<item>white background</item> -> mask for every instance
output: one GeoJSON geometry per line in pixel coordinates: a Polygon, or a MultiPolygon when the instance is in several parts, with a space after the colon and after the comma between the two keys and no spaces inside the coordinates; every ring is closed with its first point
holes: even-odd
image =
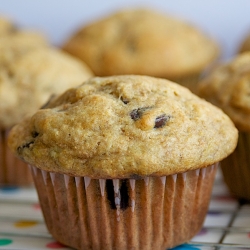
{"type": "Polygon", "coordinates": [[[80,0],[43,0],[39,1],[35,0],[0,0],[0,14],[9,16],[20,26],[24,28],[30,28],[37,29],[45,33],[53,44],[58,45],[62,44],[74,30],[78,27],[109,13],[123,7],[144,6],[153,7],[162,11],[193,23],[198,27],[216,39],[220,45],[222,50],[222,57],[225,59],[230,58],[237,51],[239,44],[245,36],[248,31],[250,32],[250,0],[174,0],[170,1],[164,0],[149,0],[145,1],[133,0],[105,0],[107,1],[95,0],[88,1],[80,0]]]}

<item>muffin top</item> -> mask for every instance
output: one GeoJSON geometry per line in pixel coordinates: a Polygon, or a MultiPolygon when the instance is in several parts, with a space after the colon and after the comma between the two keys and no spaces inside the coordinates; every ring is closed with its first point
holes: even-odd
{"type": "MultiPolygon", "coordinates": [[[[0,128],[9,128],[22,120],[25,116],[33,113],[38,109],[54,94],[62,93],[67,89],[74,86],[80,85],[83,81],[92,76],[92,73],[86,65],[81,61],[61,51],[51,47],[43,47],[41,46],[27,51],[24,53],[16,53],[12,54],[12,49],[8,58],[7,51],[1,55],[4,59],[0,58],[0,128]]],[[[0,38],[0,52],[1,50],[1,40],[0,38]]]]}
{"type": "Polygon", "coordinates": [[[237,130],[229,118],[218,108],[194,95],[187,89],[167,80],[144,76],[126,75],[127,76],[99,77],[91,78],[80,86],[69,90],[58,97],[51,100],[46,106],[31,117],[16,126],[11,130],[9,138],[9,146],[18,156],[28,163],[44,170],[76,176],[88,176],[92,178],[138,178],[142,176],[158,176],[174,174],[208,166],[217,162],[228,156],[235,148],[237,141],[237,130]]]}
{"type": "Polygon", "coordinates": [[[217,106],[224,110],[233,121],[238,129],[242,131],[250,131],[250,65],[250,52],[246,52],[239,55],[234,58],[229,62],[223,64],[218,67],[212,72],[203,80],[199,83],[198,90],[199,95],[203,97],[217,106]]]}
{"type": "Polygon", "coordinates": [[[213,41],[195,28],[185,22],[151,10],[143,9],[121,11],[83,27],[68,40],[63,47],[63,49],[86,62],[97,76],[102,76],[126,74],[133,74],[148,75],[157,77],[172,78],[188,75],[199,72],[205,68],[218,54],[218,48],[213,41]]]}

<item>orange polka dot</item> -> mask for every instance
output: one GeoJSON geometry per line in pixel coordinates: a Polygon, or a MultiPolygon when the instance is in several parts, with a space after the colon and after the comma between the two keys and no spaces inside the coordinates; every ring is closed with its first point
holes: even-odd
{"type": "Polygon", "coordinates": [[[38,222],[36,221],[18,221],[14,223],[14,226],[18,228],[23,228],[32,227],[38,224],[38,222]]]}

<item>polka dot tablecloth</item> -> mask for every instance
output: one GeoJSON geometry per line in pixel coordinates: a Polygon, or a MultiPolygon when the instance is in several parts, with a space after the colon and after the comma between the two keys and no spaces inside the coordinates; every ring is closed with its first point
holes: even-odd
{"type": "MultiPolygon", "coordinates": [[[[25,250],[31,249],[35,250],[50,249],[62,249],[60,250],[72,249],[55,241],[47,231],[38,201],[36,192],[33,188],[28,189],[22,188],[0,187],[0,249],[25,250]]],[[[207,215],[202,229],[190,242],[174,248],[171,250],[194,250],[229,249],[250,249],[250,204],[242,203],[231,197],[222,179],[220,171],[218,171],[213,190],[212,197],[207,215]]]]}

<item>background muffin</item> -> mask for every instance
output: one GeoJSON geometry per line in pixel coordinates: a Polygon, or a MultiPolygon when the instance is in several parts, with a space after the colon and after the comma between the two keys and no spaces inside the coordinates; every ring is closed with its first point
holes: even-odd
{"type": "Polygon", "coordinates": [[[239,47],[239,53],[250,51],[250,33],[248,33],[245,37],[241,43],[239,47]]]}
{"type": "Polygon", "coordinates": [[[0,164],[0,184],[26,185],[31,183],[31,176],[25,164],[14,157],[7,147],[7,143],[6,139],[10,128],[17,123],[21,121],[24,117],[33,113],[38,109],[54,94],[60,93],[70,87],[78,85],[88,78],[92,76],[90,69],[82,62],[54,48],[50,47],[42,36],[38,34],[20,31],[7,36],[0,37],[0,153],[1,157],[0,164]],[[19,163],[23,166],[16,167],[19,163]]]}
{"type": "Polygon", "coordinates": [[[170,79],[182,84],[194,90],[199,76],[218,55],[218,47],[213,41],[193,26],[185,22],[163,14],[158,12],[145,9],[137,9],[133,10],[126,10],[118,12],[92,23],[78,30],[64,45],[63,49],[86,62],[93,71],[95,75],[102,76],[128,74],[135,74],[155,76],[170,79]]]}
{"type": "Polygon", "coordinates": [[[249,83],[250,77],[250,52],[245,52],[232,59],[231,61],[222,65],[212,72],[211,75],[202,81],[199,86],[199,94],[203,97],[221,108],[226,112],[236,125],[239,130],[239,141],[236,150],[232,155],[222,162],[222,167],[224,178],[232,193],[241,198],[250,200],[250,186],[249,182],[250,172],[250,160],[249,156],[250,136],[250,87],[249,83]]]}
{"type": "Polygon", "coordinates": [[[9,34],[15,31],[16,29],[14,24],[7,18],[1,16],[0,19],[0,37],[4,35],[9,34]]]}
{"type": "Polygon", "coordinates": [[[9,145],[18,156],[33,166],[34,178],[48,229],[57,240],[65,244],[78,249],[140,249],[160,249],[172,247],[190,239],[200,230],[206,213],[217,163],[233,151],[237,141],[237,131],[230,119],[219,109],[193,95],[189,90],[169,81],[145,76],[127,76],[93,78],[77,88],[71,89],[49,103],[30,118],[13,128],[9,138],[9,145]]]}

